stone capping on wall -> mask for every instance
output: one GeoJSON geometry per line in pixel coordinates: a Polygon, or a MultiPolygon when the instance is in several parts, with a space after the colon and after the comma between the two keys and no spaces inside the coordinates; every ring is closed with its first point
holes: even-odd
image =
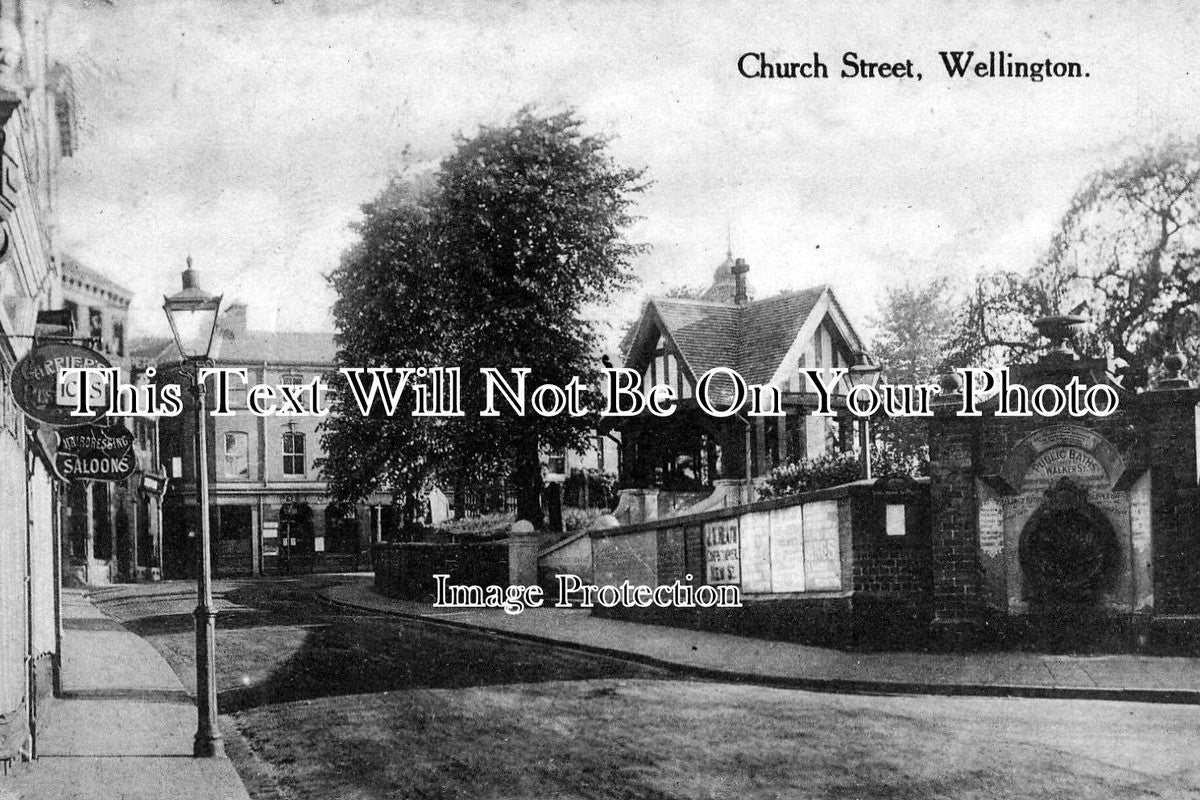
{"type": "MultiPolygon", "coordinates": [[[[586,530],[555,544],[539,553],[543,555],[573,542],[586,535],[594,539],[603,539],[631,535],[664,529],[692,526],[707,522],[741,516],[749,513],[775,510],[818,501],[839,499],[854,496],[882,493],[888,497],[902,498],[911,494],[903,489],[892,489],[887,479],[866,479],[832,487],[698,513],[673,516],[622,527],[592,530],[586,530]]],[[[913,486],[929,486],[929,477],[912,479],[913,486]]]]}
{"type": "Polygon", "coordinates": [[[599,531],[595,531],[585,528],[574,533],[559,541],[549,545],[539,550],[538,553],[539,558],[545,556],[576,542],[580,539],[588,536],[593,533],[600,532],[604,530],[617,530],[616,528],[602,529],[599,531]]]}
{"type": "Polygon", "coordinates": [[[1162,388],[1154,387],[1133,396],[1137,404],[1149,405],[1166,403],[1177,404],[1183,401],[1190,401],[1193,405],[1200,404],[1200,388],[1192,387],[1181,387],[1177,388],[1169,387],[1162,388]]]}

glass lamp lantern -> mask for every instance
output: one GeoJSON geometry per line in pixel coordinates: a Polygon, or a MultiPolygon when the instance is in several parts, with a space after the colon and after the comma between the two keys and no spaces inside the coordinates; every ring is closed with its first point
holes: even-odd
{"type": "Polygon", "coordinates": [[[845,379],[848,384],[848,390],[852,391],[859,387],[874,388],[880,379],[882,370],[880,366],[873,363],[869,353],[859,351],[856,355],[856,363],[848,369],[845,379]]]}
{"type": "Polygon", "coordinates": [[[184,360],[210,359],[215,336],[222,297],[211,295],[200,288],[197,271],[192,268],[192,258],[188,256],[187,267],[182,274],[182,291],[164,298],[164,308],[177,346],[184,360]]]}

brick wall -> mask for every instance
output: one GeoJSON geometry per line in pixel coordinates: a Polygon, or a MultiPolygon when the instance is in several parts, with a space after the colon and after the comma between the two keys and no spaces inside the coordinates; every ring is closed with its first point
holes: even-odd
{"type": "Polygon", "coordinates": [[[680,527],[658,529],[657,534],[657,584],[668,584],[678,581],[685,584],[692,582],[686,580],[687,571],[685,539],[685,529],[680,527]]]}
{"type": "Polygon", "coordinates": [[[457,584],[487,586],[493,585],[508,586],[508,541],[444,544],[422,543],[381,543],[374,546],[372,554],[376,589],[387,596],[409,599],[432,599],[435,589],[434,574],[448,574],[450,583],[457,584]]]}
{"type": "Polygon", "coordinates": [[[883,492],[853,498],[851,508],[853,523],[853,585],[855,592],[910,599],[918,603],[931,603],[933,586],[930,544],[930,504],[928,487],[921,487],[919,491],[891,493],[883,492]],[[889,536],[886,530],[886,509],[889,504],[903,504],[905,511],[905,535],[889,536]]]}
{"type": "Polygon", "coordinates": [[[1195,437],[1195,405],[1200,396],[1200,392],[1185,389],[1154,392],[1142,396],[1142,422],[1149,434],[1145,453],[1151,472],[1151,508],[1155,613],[1161,615],[1200,614],[1200,505],[1197,488],[1195,437]]]}
{"type": "Polygon", "coordinates": [[[930,535],[933,600],[935,621],[948,624],[965,619],[978,619],[981,615],[983,572],[978,551],[976,503],[974,481],[979,420],[942,412],[930,421],[931,524],[930,535]]]}
{"type": "Polygon", "coordinates": [[[718,609],[594,608],[593,613],[607,617],[827,645],[904,646],[925,638],[932,590],[929,542],[929,485],[909,482],[886,484],[881,481],[872,484],[858,483],[795,496],[592,533],[596,584],[668,584],[692,574],[694,586],[706,581],[704,527],[737,520],[743,607],[718,609]],[[886,536],[886,510],[889,504],[905,506],[905,536],[886,536]],[[790,567],[779,564],[779,558],[797,559],[790,567]]]}
{"type": "MultiPolygon", "coordinates": [[[[1118,488],[1125,488],[1148,468],[1151,474],[1151,511],[1155,614],[1200,614],[1200,494],[1197,490],[1195,410],[1200,391],[1192,389],[1167,389],[1126,395],[1118,412],[1105,418],[993,417],[985,410],[984,417],[956,417],[957,404],[943,409],[930,421],[931,491],[931,537],[934,605],[937,619],[949,622],[961,620],[985,621],[989,616],[983,601],[982,569],[978,551],[975,479],[1001,474],[1006,458],[1023,438],[1052,424],[1065,423],[1096,431],[1115,447],[1125,461],[1126,473],[1118,481],[1118,488]]],[[[1061,383],[1062,374],[1032,373],[1023,379],[1061,383]]]]}

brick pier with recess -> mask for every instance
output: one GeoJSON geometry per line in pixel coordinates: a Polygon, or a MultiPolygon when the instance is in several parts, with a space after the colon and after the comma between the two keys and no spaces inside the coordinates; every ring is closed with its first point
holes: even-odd
{"type": "Polygon", "coordinates": [[[1067,386],[1074,378],[1083,386],[1109,385],[1120,403],[1111,415],[1003,416],[996,396],[980,405],[981,417],[960,416],[962,387],[949,383],[930,423],[933,629],[951,641],[1011,637],[1048,647],[1116,649],[1179,645],[1200,630],[1200,492],[1197,488],[1197,404],[1200,393],[1179,376],[1182,362],[1168,358],[1165,378],[1145,392],[1133,393],[1116,384],[1104,360],[1080,359],[1061,346],[1032,364],[1012,368],[1012,383],[1032,390],[1041,385],[1067,386]]]}

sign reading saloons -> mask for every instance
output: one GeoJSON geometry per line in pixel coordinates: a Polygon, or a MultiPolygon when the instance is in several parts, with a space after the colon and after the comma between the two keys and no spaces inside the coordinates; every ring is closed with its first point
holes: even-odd
{"type": "Polygon", "coordinates": [[[135,470],[137,461],[133,450],[134,438],[132,433],[118,421],[107,425],[85,425],[58,432],[55,464],[59,475],[68,480],[85,480],[118,481],[129,477],[135,470]]]}

